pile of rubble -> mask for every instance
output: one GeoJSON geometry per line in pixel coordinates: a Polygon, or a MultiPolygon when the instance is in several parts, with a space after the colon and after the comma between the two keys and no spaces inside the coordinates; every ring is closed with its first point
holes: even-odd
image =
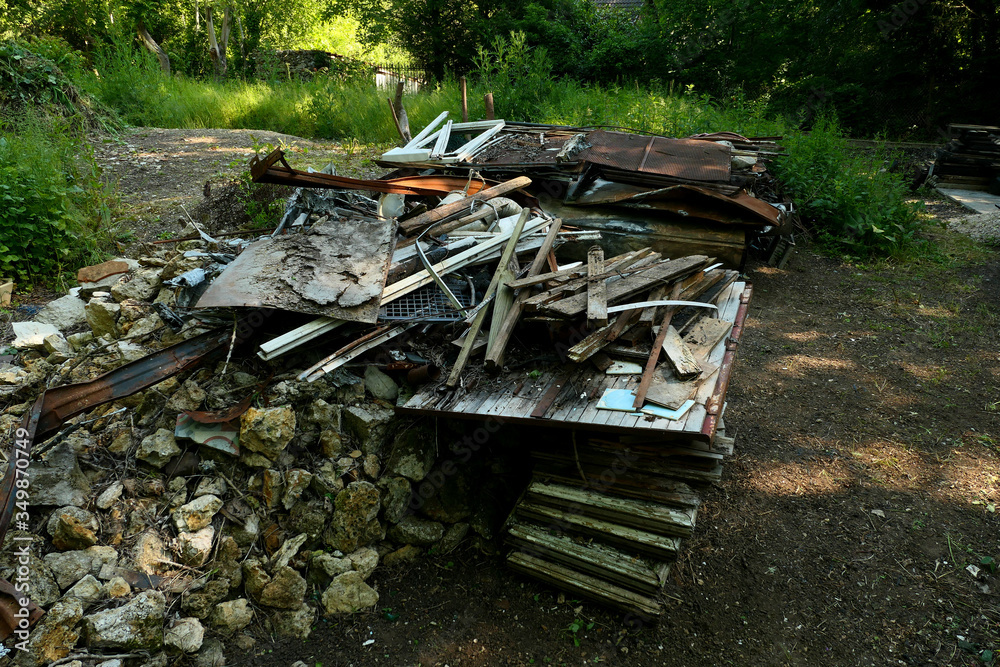
{"type": "MultiPolygon", "coordinates": [[[[375,606],[379,593],[366,583],[377,565],[411,559],[431,548],[443,553],[455,548],[472,527],[492,537],[486,516],[473,516],[473,494],[455,493],[455,486],[470,486],[462,474],[428,487],[418,515],[410,509],[412,491],[434,470],[439,435],[427,427],[393,419],[391,404],[372,396],[399,391],[394,380],[372,367],[365,379],[344,370],[307,385],[291,373],[277,374],[263,387],[260,367],[221,360],[95,409],[36,449],[31,465],[27,524],[12,524],[0,562],[0,576],[15,582],[19,555],[27,545],[31,602],[48,611],[31,631],[27,653],[18,653],[18,664],[45,665],[73,654],[87,654],[91,665],[103,654],[131,654],[139,664],[168,664],[176,654],[193,654],[198,665],[222,665],[222,639],[246,650],[253,641],[240,631],[256,622],[276,634],[307,638],[317,615],[350,613],[375,606]]],[[[70,382],[85,383],[163,348],[204,334],[207,323],[193,317],[171,329],[179,289],[166,283],[201,264],[211,243],[191,240],[170,251],[81,270],[80,287],[42,309],[34,322],[15,323],[17,363],[2,366],[0,391],[10,405],[0,419],[2,431],[13,433],[41,389],[70,382]]],[[[11,612],[13,598],[0,598],[11,612]]]]}
{"type": "MultiPolygon", "coordinates": [[[[297,187],[274,231],[246,238],[215,239],[191,222],[189,240],[162,244],[137,260],[121,259],[79,270],[78,287],[14,327],[16,355],[4,357],[0,370],[1,430],[17,434],[0,483],[0,577],[11,583],[30,572],[30,606],[0,582],[0,635],[24,642],[17,664],[168,664],[183,654],[199,665],[223,665],[223,644],[249,651],[252,627],[306,639],[317,617],[373,608],[380,597],[369,579],[377,566],[450,551],[467,537],[490,549],[521,488],[506,483],[504,461],[483,457],[470,463],[459,425],[427,416],[554,424],[581,431],[581,451],[595,451],[579,470],[591,504],[606,513],[604,496],[592,495],[607,451],[620,458],[629,447],[672,440],[636,478],[639,489],[596,488],[651,502],[673,502],[676,478],[696,483],[716,481],[733,443],[724,437],[725,393],[751,291],[736,270],[751,239],[787,232],[791,207],[764,186],[773,142],[723,134],[681,140],[534,126],[504,132],[502,121],[428,128],[393,155],[412,165],[369,182],[291,168],[279,150],[250,164],[254,180],[297,187]],[[25,640],[15,615],[23,606],[33,625],[25,640]],[[591,429],[631,437],[617,442],[585,436],[591,429]],[[24,495],[15,483],[23,465],[31,482],[24,495]],[[551,213],[574,206],[572,222],[551,213]],[[470,165],[507,180],[490,182],[470,165]]],[[[663,568],[623,582],[642,589],[641,609],[653,611],[663,568]]],[[[661,527],[669,536],[690,534],[696,498],[685,490],[683,525],[661,527]]],[[[547,578],[573,588],[581,577],[571,568],[547,578]]],[[[623,558],[646,539],[630,527],[623,558]]],[[[680,544],[671,536],[666,547],[653,554],[667,561],[680,544]]],[[[574,483],[551,464],[545,478],[574,483]]],[[[539,441],[531,445],[536,460],[551,455],[539,441]]]]}

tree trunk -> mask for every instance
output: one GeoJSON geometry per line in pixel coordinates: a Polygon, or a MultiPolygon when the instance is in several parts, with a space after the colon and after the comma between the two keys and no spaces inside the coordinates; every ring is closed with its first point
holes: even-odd
{"type": "Polygon", "coordinates": [[[221,40],[217,39],[214,26],[212,9],[210,6],[206,8],[206,21],[210,45],[210,56],[216,69],[216,79],[220,79],[224,78],[227,68],[226,51],[231,28],[232,10],[231,6],[226,6],[221,32],[221,40]]]}
{"type": "Polygon", "coordinates": [[[146,48],[156,55],[160,63],[161,69],[164,73],[169,75],[171,70],[169,57],[147,31],[144,25],[140,22],[137,27],[137,33],[146,48]]]}

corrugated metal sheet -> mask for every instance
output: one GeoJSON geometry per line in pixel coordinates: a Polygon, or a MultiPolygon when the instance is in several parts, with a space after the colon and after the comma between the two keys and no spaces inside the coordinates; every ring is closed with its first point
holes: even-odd
{"type": "Polygon", "coordinates": [[[729,182],[730,173],[731,150],[726,146],[706,141],[683,139],[673,139],[599,130],[588,134],[587,140],[591,147],[580,153],[577,159],[619,170],[657,175],[693,181],[729,182]]]}

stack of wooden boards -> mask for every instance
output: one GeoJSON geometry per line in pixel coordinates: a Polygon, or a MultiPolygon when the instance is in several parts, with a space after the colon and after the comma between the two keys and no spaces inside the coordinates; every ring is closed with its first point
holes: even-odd
{"type": "Polygon", "coordinates": [[[951,124],[949,128],[949,134],[955,137],[939,150],[934,164],[933,173],[939,186],[958,189],[987,191],[1000,196],[1000,127],[951,124]]]}
{"type": "MultiPolygon", "coordinates": [[[[618,441],[591,439],[585,445],[560,448],[536,448],[533,453],[537,462],[531,483],[507,521],[508,564],[512,569],[566,591],[653,621],[663,612],[659,594],[684,539],[693,533],[700,503],[697,470],[668,462],[665,449],[649,442],[628,444],[628,437],[618,441]]],[[[733,441],[720,433],[713,443],[719,456],[732,453],[733,441]]]]}

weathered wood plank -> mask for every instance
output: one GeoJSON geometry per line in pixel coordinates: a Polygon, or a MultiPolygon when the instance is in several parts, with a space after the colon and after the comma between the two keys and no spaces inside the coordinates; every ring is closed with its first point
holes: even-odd
{"type": "Polygon", "coordinates": [[[599,246],[595,245],[588,250],[587,319],[598,326],[602,327],[608,324],[607,299],[607,288],[606,279],[600,277],[604,272],[604,250],[599,246]]]}
{"type": "Polygon", "coordinates": [[[684,380],[689,380],[697,378],[702,374],[701,368],[690,350],[684,342],[675,328],[668,325],[663,342],[663,349],[669,362],[678,378],[684,380]]]}

